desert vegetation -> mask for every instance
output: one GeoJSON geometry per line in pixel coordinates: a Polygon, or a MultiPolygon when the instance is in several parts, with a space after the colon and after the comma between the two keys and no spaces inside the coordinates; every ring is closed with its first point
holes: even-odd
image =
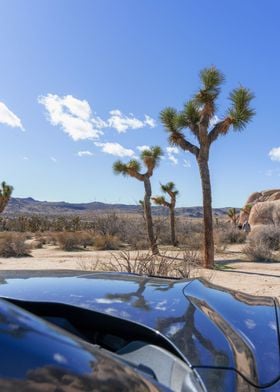
{"type": "Polygon", "coordinates": [[[165,193],[169,195],[170,199],[168,202],[164,196],[158,196],[152,197],[153,202],[157,205],[159,205],[164,206],[168,208],[170,212],[170,219],[171,241],[174,247],[178,245],[178,240],[176,239],[175,220],[175,213],[176,199],[179,193],[177,189],[175,188],[175,184],[172,182],[168,182],[167,184],[163,185],[161,185],[161,190],[165,193]]]}
{"type": "Polygon", "coordinates": [[[228,133],[231,127],[235,130],[241,130],[245,128],[247,123],[251,120],[255,113],[250,104],[254,96],[251,91],[243,87],[239,87],[235,89],[230,93],[229,97],[231,104],[226,114],[222,120],[213,121],[215,118],[217,107],[217,102],[224,79],[224,76],[216,67],[204,68],[200,73],[201,87],[191,100],[186,103],[182,111],[178,112],[175,108],[168,107],[161,112],[161,120],[165,128],[169,134],[169,143],[179,147],[183,150],[192,153],[196,158],[200,173],[203,197],[204,219],[204,266],[207,268],[213,268],[214,262],[214,242],[212,212],[212,197],[210,175],[208,163],[210,154],[210,147],[219,137],[228,133]],[[189,130],[194,136],[198,143],[198,145],[191,143],[189,139],[183,133],[184,128],[189,130]]]}
{"type": "Polygon", "coordinates": [[[141,173],[141,167],[140,162],[134,159],[125,164],[120,161],[115,162],[113,169],[116,174],[121,174],[125,176],[127,175],[135,178],[140,181],[144,184],[145,193],[143,203],[144,213],[148,236],[152,252],[154,255],[159,253],[159,252],[154,232],[153,221],[151,209],[151,204],[152,188],[150,180],[153,174],[155,168],[159,165],[160,159],[162,155],[162,150],[158,145],[149,149],[145,149],[141,154],[141,159],[146,169],[145,173],[141,173]]]}

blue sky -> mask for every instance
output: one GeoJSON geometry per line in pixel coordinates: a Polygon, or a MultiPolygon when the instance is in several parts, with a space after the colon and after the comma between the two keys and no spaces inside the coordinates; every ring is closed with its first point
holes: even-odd
{"type": "Polygon", "coordinates": [[[119,158],[126,162],[130,157],[139,155],[139,147],[146,145],[161,145],[166,154],[153,178],[153,194],[159,194],[159,182],[174,181],[180,191],[179,206],[201,205],[202,201],[199,175],[195,160],[189,153],[168,151],[167,135],[159,121],[159,113],[166,105],[180,109],[199,87],[198,73],[200,69],[214,64],[226,75],[226,81],[219,101],[218,116],[222,117],[227,105],[227,97],[231,89],[241,84],[253,90],[256,96],[253,104],[257,113],[252,123],[241,133],[232,132],[214,143],[210,159],[214,206],[241,206],[252,191],[280,187],[280,137],[278,115],[280,108],[280,77],[279,23],[280,5],[278,0],[263,1],[247,0],[164,0],[160,1],[138,0],[2,0],[0,7],[0,48],[1,52],[0,75],[0,180],[5,180],[14,186],[14,196],[35,198],[41,200],[80,202],[94,201],[134,203],[143,197],[143,184],[133,179],[116,176],[112,173],[112,163],[119,158]]]}

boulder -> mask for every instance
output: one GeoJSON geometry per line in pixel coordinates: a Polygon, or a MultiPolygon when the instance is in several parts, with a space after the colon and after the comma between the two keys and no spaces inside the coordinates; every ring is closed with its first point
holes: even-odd
{"type": "Polygon", "coordinates": [[[274,189],[272,190],[267,190],[260,192],[256,192],[249,196],[247,200],[245,205],[240,213],[239,221],[239,225],[243,225],[243,224],[247,219],[251,226],[261,225],[280,224],[280,189],[274,189]]]}

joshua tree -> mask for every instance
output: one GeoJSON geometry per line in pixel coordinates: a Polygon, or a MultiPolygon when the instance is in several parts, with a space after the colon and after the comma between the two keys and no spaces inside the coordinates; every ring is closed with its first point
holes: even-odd
{"type": "Polygon", "coordinates": [[[163,110],[160,116],[163,124],[169,133],[169,141],[171,145],[179,146],[183,150],[191,153],[195,156],[199,168],[202,186],[203,200],[204,224],[204,266],[208,268],[213,268],[214,262],[214,244],[213,235],[212,204],[211,183],[208,163],[211,144],[220,137],[226,135],[229,131],[231,127],[236,131],[244,129],[255,113],[250,104],[254,96],[250,90],[241,86],[235,89],[230,93],[229,98],[231,104],[225,115],[220,120],[215,116],[216,112],[216,102],[220,92],[220,88],[224,80],[223,74],[213,66],[209,68],[203,69],[200,73],[201,87],[191,100],[188,101],[181,112],[169,107],[163,110]],[[192,143],[188,137],[183,133],[183,129],[188,129],[197,141],[197,143],[192,143]]]}
{"type": "Polygon", "coordinates": [[[236,227],[238,223],[239,218],[239,214],[237,213],[236,208],[231,208],[227,211],[227,215],[230,219],[233,225],[236,227]]]}
{"type": "Polygon", "coordinates": [[[177,246],[178,244],[175,233],[175,212],[176,198],[179,192],[175,189],[175,185],[173,182],[169,182],[165,185],[161,185],[161,188],[163,192],[168,194],[170,197],[170,202],[169,202],[162,196],[152,197],[152,201],[153,200],[155,204],[165,206],[169,208],[170,214],[171,239],[173,246],[177,246]]]}
{"type": "Polygon", "coordinates": [[[6,206],[9,201],[10,198],[13,191],[13,187],[8,185],[3,181],[1,185],[2,189],[0,189],[0,212],[1,214],[4,210],[6,206]]]}
{"type": "Polygon", "coordinates": [[[143,173],[141,173],[141,166],[139,162],[134,159],[130,160],[126,165],[120,161],[114,162],[113,169],[116,174],[121,174],[136,178],[138,180],[143,182],[145,190],[144,203],[144,210],[147,230],[152,252],[154,255],[159,253],[153,229],[153,223],[151,209],[151,203],[150,201],[152,192],[150,179],[156,166],[158,166],[162,152],[161,148],[157,146],[144,150],[141,154],[141,159],[143,163],[147,170],[143,173]]]}

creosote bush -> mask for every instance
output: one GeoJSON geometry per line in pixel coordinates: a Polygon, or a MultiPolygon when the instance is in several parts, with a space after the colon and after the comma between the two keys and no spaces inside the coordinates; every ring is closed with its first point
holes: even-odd
{"type": "Polygon", "coordinates": [[[9,257],[19,257],[30,256],[30,248],[25,242],[26,238],[24,234],[18,233],[1,233],[0,236],[0,257],[8,258],[9,257]]]}
{"type": "Polygon", "coordinates": [[[223,244],[241,244],[246,242],[246,240],[247,236],[245,232],[231,225],[231,226],[224,227],[221,229],[216,231],[215,236],[215,241],[216,245],[220,246],[223,244]]]}
{"type": "Polygon", "coordinates": [[[59,246],[62,250],[71,251],[76,250],[82,248],[84,249],[94,244],[94,238],[92,234],[87,232],[63,232],[55,235],[56,241],[58,242],[59,246]]]}
{"type": "Polygon", "coordinates": [[[257,228],[249,234],[249,242],[244,251],[250,260],[258,262],[265,262],[274,261],[275,257],[274,252],[280,250],[280,226],[270,225],[257,228]]]}
{"type": "Polygon", "coordinates": [[[102,234],[104,235],[99,234],[95,236],[94,241],[94,246],[96,250],[116,250],[120,249],[121,245],[119,238],[116,236],[115,236],[108,234],[102,234]]]}

